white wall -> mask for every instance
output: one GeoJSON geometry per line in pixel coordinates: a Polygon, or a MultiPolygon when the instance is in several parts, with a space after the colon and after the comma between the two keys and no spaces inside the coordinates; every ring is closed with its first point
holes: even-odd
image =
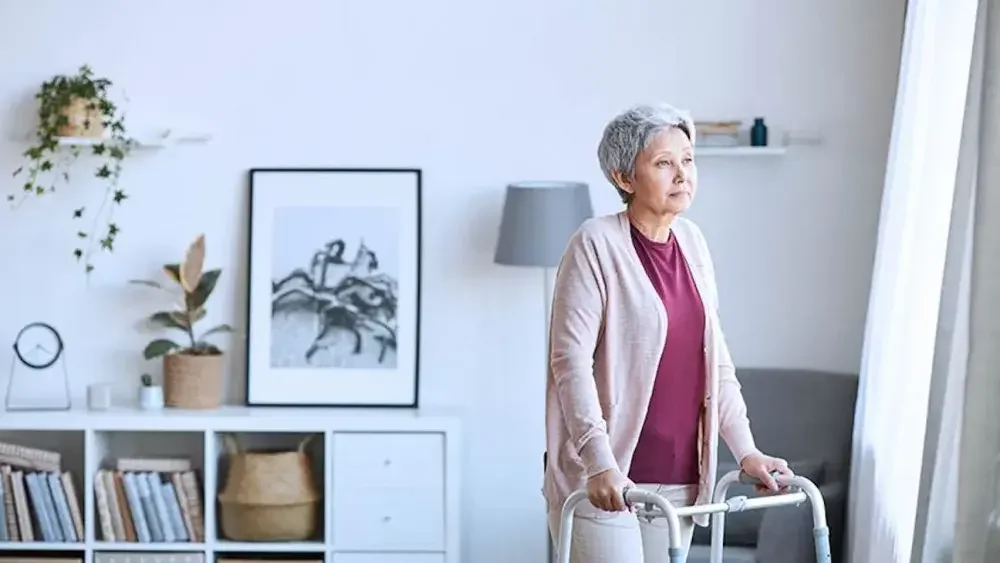
{"type": "MultiPolygon", "coordinates": [[[[103,0],[84,3],[0,0],[0,170],[13,170],[25,145],[9,141],[29,130],[32,92],[42,80],[86,62],[127,90],[133,131],[160,125],[205,127],[217,137],[205,146],[138,155],[128,163],[125,181],[133,197],[118,216],[122,232],[115,255],[99,261],[89,287],[71,259],[73,197],[95,198],[97,186],[82,183],[3,215],[0,249],[5,300],[0,319],[0,341],[10,341],[23,323],[44,319],[58,324],[68,342],[70,367],[77,392],[96,379],[131,385],[143,370],[158,370],[138,353],[150,335],[137,332],[135,322],[154,308],[153,295],[124,286],[126,278],[153,276],[161,263],[177,260],[190,238],[206,232],[210,264],[226,268],[208,318],[240,324],[245,321],[246,169],[257,166],[417,166],[425,170],[421,403],[464,410],[467,435],[464,550],[468,561],[539,560],[545,546],[540,512],[542,277],[539,272],[497,267],[491,263],[505,182],[521,179],[575,179],[590,182],[598,213],[619,210],[615,192],[603,182],[594,156],[600,129],[614,112],[635,101],[664,100],[691,110],[697,118],[766,116],[771,128],[822,131],[824,146],[793,148],[784,159],[702,159],[700,195],[690,216],[700,222],[712,245],[720,277],[724,319],[737,364],[857,370],[900,45],[903,0],[816,2],[793,0],[581,3],[564,0],[390,1],[198,2],[151,3],[103,0]]],[[[243,347],[233,339],[229,397],[242,401],[243,347]]]]}

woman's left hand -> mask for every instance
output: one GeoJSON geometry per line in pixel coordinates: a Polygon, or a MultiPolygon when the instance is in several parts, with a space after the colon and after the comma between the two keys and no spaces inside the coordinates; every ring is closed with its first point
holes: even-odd
{"type": "Polygon", "coordinates": [[[740,464],[743,472],[760,480],[761,484],[756,486],[756,490],[760,492],[769,492],[776,493],[784,491],[788,488],[779,486],[771,474],[775,472],[782,476],[790,477],[794,475],[788,465],[787,461],[783,459],[766,455],[761,453],[754,453],[744,457],[740,464]]]}

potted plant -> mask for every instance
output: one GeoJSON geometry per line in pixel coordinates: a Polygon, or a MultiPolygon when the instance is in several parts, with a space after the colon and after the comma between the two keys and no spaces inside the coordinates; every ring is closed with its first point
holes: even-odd
{"type": "Polygon", "coordinates": [[[140,379],[141,384],[139,388],[139,396],[138,394],[139,405],[142,410],[154,410],[162,408],[164,404],[163,390],[161,386],[153,385],[152,378],[149,374],[143,374],[140,379]]]}
{"type": "MultiPolygon", "coordinates": [[[[160,327],[180,331],[186,340],[182,343],[166,338],[155,339],[146,346],[143,353],[147,360],[163,358],[165,404],[170,407],[203,409],[219,407],[222,399],[223,353],[219,347],[207,340],[210,336],[233,331],[229,325],[221,324],[196,335],[195,325],[206,316],[206,303],[216,285],[222,270],[218,269],[203,271],[205,252],[205,235],[199,235],[190,245],[183,261],[178,264],[168,264],[162,267],[168,278],[179,286],[181,291],[180,307],[175,310],[155,312],[148,320],[160,327]]],[[[131,282],[170,291],[167,287],[156,281],[135,280],[131,282]]]]}
{"type": "Polygon", "coordinates": [[[114,212],[128,196],[118,183],[124,162],[135,142],[127,136],[123,112],[107,93],[113,82],[105,77],[96,77],[89,65],[83,65],[73,75],[57,75],[43,83],[35,95],[38,105],[34,143],[22,154],[27,161],[14,170],[13,177],[18,178],[14,192],[6,197],[15,207],[31,196],[38,197],[53,193],[59,183],[68,184],[70,180],[70,168],[86,147],[95,160],[94,176],[104,183],[104,191],[100,206],[94,205],[95,213],[87,205],[75,207],[72,217],[75,222],[90,220],[90,226],[78,225],[74,229],[74,258],[84,264],[85,272],[90,273],[94,268],[91,254],[97,250],[112,252],[121,228],[114,222],[114,212]]]}

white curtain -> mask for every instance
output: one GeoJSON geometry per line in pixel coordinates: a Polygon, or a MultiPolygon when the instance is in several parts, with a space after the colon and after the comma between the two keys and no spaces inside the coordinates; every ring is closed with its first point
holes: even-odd
{"type": "MultiPolygon", "coordinates": [[[[974,248],[981,250],[988,241],[975,235],[975,220],[985,209],[977,200],[981,194],[978,188],[980,159],[984,68],[988,25],[996,29],[995,24],[988,24],[988,0],[980,0],[956,181],[951,229],[948,244],[931,386],[920,490],[912,562],[946,563],[958,560],[983,562],[1000,560],[1000,553],[994,559],[983,559],[982,555],[969,557],[974,552],[981,553],[985,519],[977,516],[977,511],[965,511],[977,541],[958,540],[967,545],[979,545],[971,552],[964,548],[962,556],[955,553],[956,541],[961,443],[971,340],[970,321],[974,248]]],[[[972,452],[983,451],[976,446],[972,452]]],[[[990,17],[997,17],[996,9],[990,17]]],[[[977,261],[977,274],[981,271],[977,261]]],[[[995,53],[990,57],[997,61],[995,53]]]]}
{"type": "Polygon", "coordinates": [[[848,525],[848,559],[853,563],[910,563],[914,551],[922,465],[945,269],[948,253],[956,182],[977,11],[977,0],[910,0],[908,4],[892,135],[887,165],[864,345],[855,425],[848,525]]]}
{"type": "Polygon", "coordinates": [[[999,475],[997,464],[1000,453],[1000,8],[995,3],[983,0],[981,33],[982,63],[978,122],[980,123],[974,200],[975,214],[973,233],[969,321],[968,325],[969,341],[965,393],[958,460],[956,519],[953,562],[958,563],[995,563],[1000,561],[1000,500],[997,489],[999,475]]]}
{"type": "Polygon", "coordinates": [[[980,0],[955,196],[955,206],[946,270],[928,417],[928,433],[924,451],[923,475],[919,497],[926,501],[919,507],[913,561],[932,563],[965,562],[983,563],[1000,561],[1000,549],[988,549],[990,513],[996,505],[994,463],[997,442],[996,399],[988,395],[1000,379],[990,365],[996,366],[996,318],[1000,313],[996,299],[991,304],[987,292],[995,284],[996,264],[990,256],[1000,250],[1000,241],[990,231],[989,223],[1000,219],[993,192],[999,187],[995,166],[998,146],[994,127],[984,126],[998,119],[997,66],[1000,61],[1000,43],[995,36],[1000,29],[1000,10],[988,8],[989,0],[980,0]]]}

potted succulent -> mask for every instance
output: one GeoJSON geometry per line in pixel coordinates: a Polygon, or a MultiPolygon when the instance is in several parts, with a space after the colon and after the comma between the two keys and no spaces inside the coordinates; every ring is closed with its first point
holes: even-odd
{"type": "Polygon", "coordinates": [[[140,383],[138,399],[141,410],[156,410],[164,407],[164,398],[162,386],[153,385],[152,377],[148,374],[143,374],[140,379],[140,383]]]}
{"type": "Polygon", "coordinates": [[[93,270],[92,254],[98,250],[112,252],[121,228],[114,222],[114,212],[128,196],[119,184],[123,162],[135,144],[127,134],[123,113],[109,95],[112,80],[95,76],[89,65],[83,65],[73,75],[56,75],[42,84],[35,95],[38,105],[33,144],[22,154],[26,162],[15,169],[12,176],[18,180],[12,193],[7,196],[8,201],[17,206],[31,196],[40,197],[55,192],[58,184],[70,182],[70,167],[86,148],[94,160],[93,176],[105,185],[99,205],[75,207],[72,216],[74,222],[89,221],[89,225],[77,225],[74,229],[74,258],[83,263],[87,274],[93,270]]]}
{"type": "MultiPolygon", "coordinates": [[[[162,358],[164,378],[165,404],[170,407],[203,409],[219,407],[222,399],[223,353],[219,347],[209,341],[207,337],[233,331],[229,325],[222,324],[197,334],[194,326],[206,316],[206,303],[216,286],[221,270],[217,269],[204,271],[205,235],[199,235],[190,245],[182,263],[165,265],[162,270],[181,290],[181,306],[174,310],[156,312],[148,318],[155,325],[180,332],[184,338],[183,343],[167,338],[155,339],[146,346],[143,353],[147,360],[162,358]]],[[[131,282],[170,291],[172,290],[156,281],[135,280],[131,282]]]]}

